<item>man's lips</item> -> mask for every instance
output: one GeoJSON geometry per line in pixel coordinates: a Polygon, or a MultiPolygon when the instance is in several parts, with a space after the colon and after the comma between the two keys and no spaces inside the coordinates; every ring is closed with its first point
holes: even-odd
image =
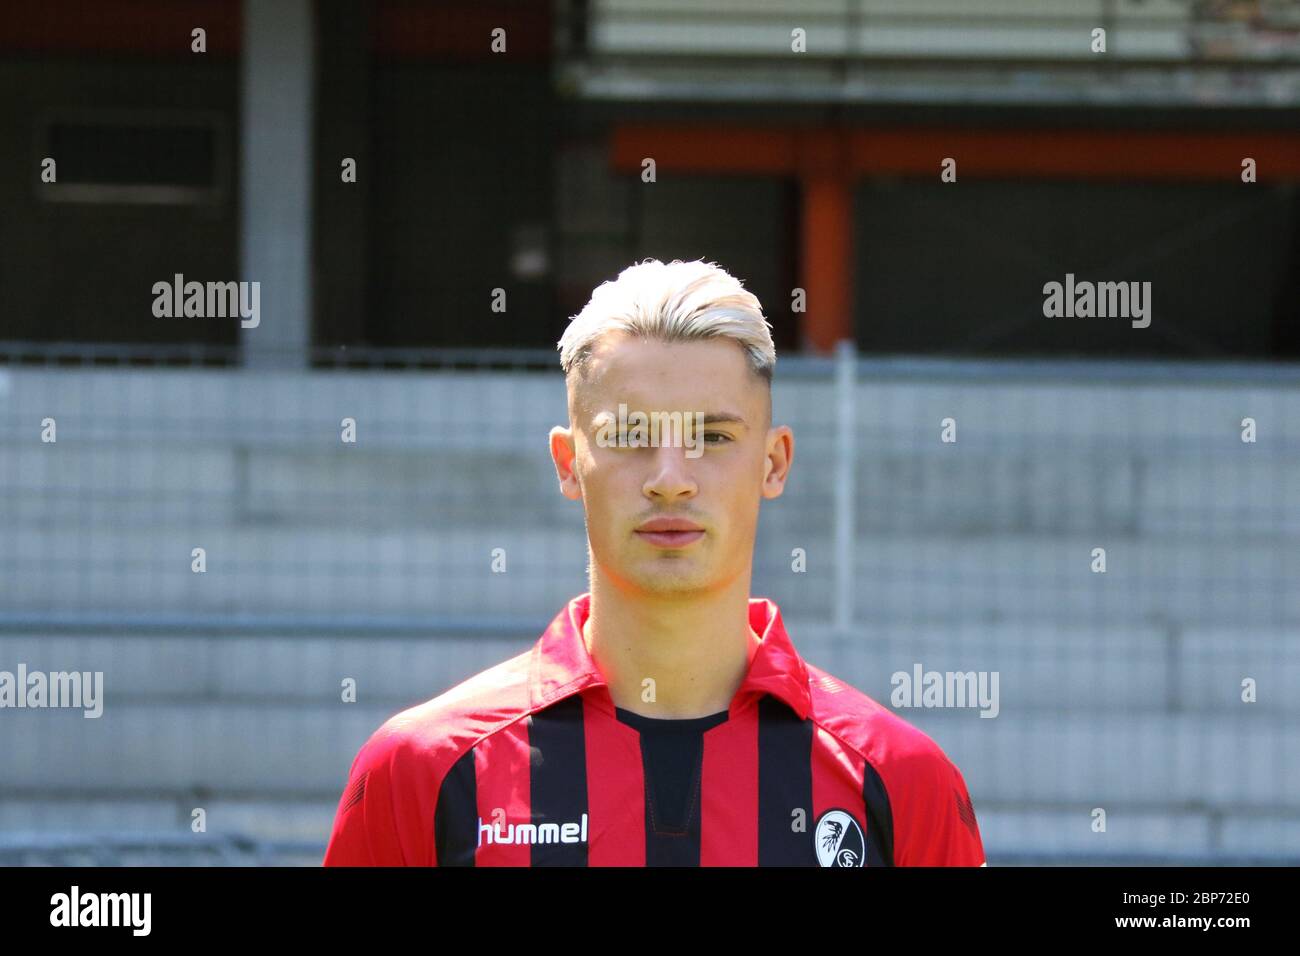
{"type": "Polygon", "coordinates": [[[647,542],[660,547],[676,548],[692,543],[703,536],[704,530],[699,526],[685,519],[660,518],[648,521],[636,529],[636,534],[647,542]]]}

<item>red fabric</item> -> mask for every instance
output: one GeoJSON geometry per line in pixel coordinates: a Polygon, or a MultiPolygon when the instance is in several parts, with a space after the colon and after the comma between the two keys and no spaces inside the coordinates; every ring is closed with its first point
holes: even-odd
{"type": "MultiPolygon", "coordinates": [[[[529,716],[576,693],[582,695],[581,724],[585,756],[588,865],[645,865],[644,784],[637,732],[617,719],[608,686],[591,659],[580,633],[589,609],[589,593],[569,601],[530,650],[486,670],[432,700],[391,717],[357,753],[341,797],[324,865],[438,865],[434,823],[441,786],[455,762],[472,750],[479,825],[529,820],[529,716]]],[[[812,725],[811,771],[813,788],[808,829],[823,812],[837,808],[849,811],[865,833],[870,831],[862,795],[868,763],[878,773],[888,797],[895,866],[978,866],[986,862],[970,796],[960,771],[930,737],[863,693],[805,662],[795,650],[774,601],[757,597],[749,603],[750,624],[763,639],[730,706],[728,720],[706,732],[701,777],[700,865],[756,865],[758,840],[758,701],[770,694],[812,725]]],[[[529,845],[481,845],[473,855],[476,865],[529,865],[529,845]]]]}

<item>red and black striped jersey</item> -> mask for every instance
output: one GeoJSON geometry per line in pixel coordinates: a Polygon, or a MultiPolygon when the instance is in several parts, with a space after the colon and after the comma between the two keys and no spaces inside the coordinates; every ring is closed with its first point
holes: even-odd
{"type": "Polygon", "coordinates": [[[761,640],[727,712],[698,720],[697,748],[683,812],[657,806],[653,768],[636,721],[623,719],[581,636],[591,600],[589,592],[572,599],[529,650],[389,719],[359,750],[340,801],[324,865],[571,866],[724,865],[848,866],[985,865],[985,856],[972,804],[961,772],[930,737],[860,691],[805,662],[795,649],[773,600],[750,598],[748,619],[761,640]]]}

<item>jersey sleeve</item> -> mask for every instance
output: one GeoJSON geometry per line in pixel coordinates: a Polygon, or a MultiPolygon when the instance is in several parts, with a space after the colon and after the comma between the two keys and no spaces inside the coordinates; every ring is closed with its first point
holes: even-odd
{"type": "Polygon", "coordinates": [[[437,865],[433,838],[433,794],[426,788],[417,785],[422,776],[415,772],[416,757],[411,752],[406,740],[386,725],[374,734],[360,750],[353,762],[347,784],[339,802],[334,823],[323,861],[323,866],[392,866],[437,865]]]}
{"type": "Polygon", "coordinates": [[[896,864],[900,866],[985,866],[986,859],[973,806],[962,773],[938,747],[915,772],[907,797],[898,808],[896,824],[898,828],[896,864]]]}

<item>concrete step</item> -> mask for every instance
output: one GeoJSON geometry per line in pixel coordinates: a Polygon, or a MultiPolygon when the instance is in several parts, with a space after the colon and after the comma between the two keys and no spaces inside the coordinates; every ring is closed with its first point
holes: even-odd
{"type": "Polygon", "coordinates": [[[284,637],[241,635],[166,634],[142,636],[0,634],[0,669],[13,672],[18,662],[26,663],[29,672],[70,670],[102,672],[107,701],[133,703],[194,701],[279,704],[300,703],[331,704],[341,701],[342,681],[353,679],[359,703],[390,703],[428,699],[477,672],[526,650],[541,634],[526,638],[463,637],[284,637]]]}
{"type": "Polygon", "coordinates": [[[1174,808],[1113,806],[1106,809],[1105,832],[1094,832],[1093,807],[1080,804],[1076,809],[1043,809],[982,806],[974,800],[981,836],[991,866],[999,864],[999,857],[1020,853],[1099,856],[1120,858],[1133,856],[1210,857],[1217,855],[1274,858],[1292,865],[1300,858],[1300,816],[1294,815],[1197,811],[1174,808]]]}
{"type": "Polygon", "coordinates": [[[935,625],[861,626],[849,640],[814,632],[801,639],[797,630],[791,630],[803,656],[887,705],[896,687],[911,686],[893,678],[900,673],[911,679],[918,663],[924,671],[998,674],[999,712],[1163,713],[1300,715],[1300,631],[1252,631],[1245,629],[1193,629],[1181,631],[966,622],[935,625]],[[1254,679],[1256,701],[1243,703],[1243,679],[1254,679]]]}
{"type": "MultiPolygon", "coordinates": [[[[1112,629],[1015,624],[863,625],[848,639],[788,617],[789,631],[805,659],[888,705],[899,673],[911,676],[917,663],[925,671],[998,673],[998,712],[1171,713],[1296,715],[1300,710],[1300,635],[1293,631],[1112,629]],[[1256,702],[1242,703],[1242,679],[1256,681],[1256,702]]],[[[331,704],[339,700],[342,680],[354,679],[359,701],[372,703],[424,699],[533,645],[544,624],[534,633],[494,636],[325,636],[163,633],[147,635],[0,633],[0,669],[12,672],[20,661],[31,671],[102,671],[107,699],[117,702],[197,701],[331,704]]]]}
{"type": "Polygon", "coordinates": [[[582,525],[581,506],[562,497],[550,458],[524,446],[512,450],[447,448],[433,455],[426,449],[357,448],[346,446],[272,448],[174,443],[159,448],[138,440],[131,442],[12,446],[0,474],[0,524],[12,529],[97,531],[106,534],[126,528],[179,529],[197,524],[235,527],[262,524],[290,533],[302,528],[389,531],[396,529],[483,529],[490,527],[526,527],[553,530],[582,525]]]}
{"type": "Polygon", "coordinates": [[[463,530],[358,531],[315,528],[288,530],[264,523],[240,528],[198,523],[183,529],[122,528],[95,534],[76,529],[17,529],[8,534],[6,552],[0,559],[0,606],[10,610],[146,610],[150,612],[268,612],[422,614],[493,613],[551,617],[557,591],[583,590],[587,553],[581,522],[567,533],[503,528],[497,533],[463,530]],[[196,546],[206,549],[206,573],[191,571],[191,552],[196,546]],[[504,549],[505,572],[493,572],[494,550],[504,549]]]}
{"type": "Polygon", "coordinates": [[[0,833],[68,834],[123,833],[152,831],[185,834],[194,833],[195,810],[201,809],[208,836],[238,835],[267,840],[327,840],[338,804],[338,795],[324,795],[315,799],[262,799],[223,794],[176,793],[154,798],[100,793],[93,797],[59,792],[39,794],[0,795],[0,833]]]}
{"type": "MultiPolygon", "coordinates": [[[[423,614],[499,613],[550,617],[558,596],[585,590],[587,541],[580,525],[565,532],[519,528],[435,531],[283,529],[265,523],[236,529],[198,523],[187,529],[122,528],[93,533],[72,529],[10,531],[0,563],[0,606],[13,610],[107,610],[423,614]],[[196,575],[190,568],[193,547],[207,549],[207,572],[196,575]],[[496,548],[504,549],[507,573],[492,572],[496,548]]],[[[896,620],[1026,620],[1081,624],[1192,624],[1272,626],[1300,623],[1300,548],[1283,539],[1220,541],[1168,537],[1156,540],[1100,534],[1052,538],[1007,535],[963,538],[863,534],[856,551],[857,607],[861,618],[896,620]],[[1106,573],[1092,572],[1092,549],[1106,548],[1106,573]]],[[[756,551],[755,586],[803,617],[830,619],[835,556],[832,540],[808,535],[763,535],[756,551]],[[806,572],[792,571],[792,549],[804,549],[806,572]]]]}
{"type": "MultiPolygon", "coordinates": [[[[981,837],[991,865],[1019,853],[1112,857],[1255,856],[1293,862],[1300,853],[1300,816],[1225,810],[1212,812],[1174,807],[1116,805],[1107,809],[1104,832],[1095,832],[1093,807],[1047,808],[975,802],[981,837]]],[[[173,799],[144,801],[125,797],[90,799],[51,795],[0,800],[0,847],[24,834],[62,839],[149,831],[182,837],[192,834],[191,823],[197,805],[193,795],[176,795],[173,799]]],[[[337,808],[337,799],[256,800],[213,795],[202,799],[208,837],[237,836],[270,841],[292,840],[318,843],[323,853],[337,808]]],[[[319,857],[305,865],[319,865],[319,857]]]]}
{"type": "MultiPolygon", "coordinates": [[[[1142,802],[1300,812],[1300,762],[1295,760],[1294,719],[1257,713],[1234,717],[1217,714],[1073,714],[1011,713],[988,721],[971,712],[912,710],[902,716],[933,737],[962,770],[976,802],[1066,802],[1106,807],[1107,803],[1142,802]]],[[[357,747],[399,707],[358,704],[312,705],[201,704],[120,704],[107,706],[98,720],[67,710],[12,710],[0,725],[0,750],[6,754],[5,787],[18,790],[66,788],[89,794],[101,789],[245,791],[263,797],[330,792],[343,786],[357,747]]]]}
{"type": "Polygon", "coordinates": [[[932,736],[961,768],[976,802],[1066,801],[1092,807],[1118,802],[1177,803],[1211,808],[1225,806],[1291,813],[1300,808],[1300,761],[1296,761],[1295,717],[1249,712],[1234,717],[1221,714],[1004,714],[990,721],[975,713],[916,709],[899,714],[932,736]]]}
{"type": "Polygon", "coordinates": [[[402,707],[358,704],[314,705],[236,705],[208,702],[191,704],[106,705],[102,717],[87,720],[79,710],[7,710],[0,726],[0,752],[6,753],[5,786],[16,789],[47,788],[89,793],[104,789],[144,791],[235,790],[263,795],[340,792],[357,749],[381,723],[402,707]]]}

